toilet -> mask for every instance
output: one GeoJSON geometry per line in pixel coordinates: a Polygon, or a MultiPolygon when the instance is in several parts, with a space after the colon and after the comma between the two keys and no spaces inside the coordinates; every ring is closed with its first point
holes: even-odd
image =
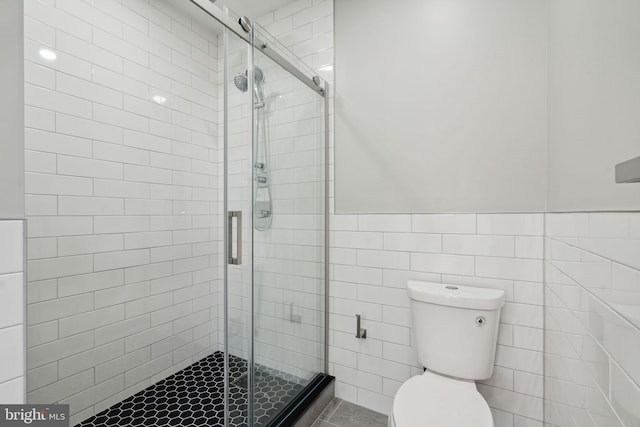
{"type": "Polygon", "coordinates": [[[415,281],[408,281],[408,287],[412,324],[415,336],[419,362],[425,369],[424,374],[412,377],[400,386],[394,398],[388,427],[494,427],[493,418],[487,403],[477,390],[475,381],[491,377],[494,364],[500,313],[506,299],[503,290],[415,281]]]}

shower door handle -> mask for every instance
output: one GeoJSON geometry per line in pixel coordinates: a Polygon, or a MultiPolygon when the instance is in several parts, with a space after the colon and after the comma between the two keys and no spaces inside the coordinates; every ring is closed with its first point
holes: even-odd
{"type": "Polygon", "coordinates": [[[228,264],[235,265],[240,265],[242,262],[242,211],[228,211],[227,236],[227,244],[228,264]],[[233,257],[233,218],[236,217],[236,244],[237,256],[233,257]]]}

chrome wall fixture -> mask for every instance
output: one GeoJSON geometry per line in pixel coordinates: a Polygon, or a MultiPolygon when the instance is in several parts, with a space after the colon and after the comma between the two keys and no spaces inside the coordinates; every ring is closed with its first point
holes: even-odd
{"type": "Polygon", "coordinates": [[[355,337],[365,339],[367,334],[367,330],[362,328],[361,327],[361,316],[360,314],[356,314],[356,333],[355,337]]]}
{"type": "MultiPolygon", "coordinates": [[[[263,231],[270,229],[273,221],[273,210],[270,165],[270,144],[268,132],[268,122],[269,106],[264,95],[265,74],[258,66],[253,66],[254,122],[255,137],[253,141],[254,166],[253,207],[254,219],[253,223],[256,230],[263,231]]],[[[233,80],[236,88],[242,92],[249,90],[249,69],[236,75],[233,80]]]]}

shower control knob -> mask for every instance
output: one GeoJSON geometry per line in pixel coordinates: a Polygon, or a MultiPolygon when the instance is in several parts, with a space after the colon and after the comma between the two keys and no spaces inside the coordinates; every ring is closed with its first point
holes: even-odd
{"type": "Polygon", "coordinates": [[[260,170],[264,169],[264,163],[261,163],[259,162],[255,164],[255,168],[260,170]]]}
{"type": "Polygon", "coordinates": [[[262,176],[258,176],[257,178],[256,176],[256,180],[258,183],[265,184],[267,182],[267,178],[262,176]]]}
{"type": "Polygon", "coordinates": [[[272,213],[268,210],[260,210],[258,214],[258,218],[268,218],[271,214],[272,213]]]}

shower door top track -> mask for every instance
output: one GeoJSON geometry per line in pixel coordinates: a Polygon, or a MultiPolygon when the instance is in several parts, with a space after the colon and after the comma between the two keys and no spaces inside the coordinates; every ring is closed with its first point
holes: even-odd
{"type": "MultiPolygon", "coordinates": [[[[257,48],[264,54],[291,74],[307,86],[323,97],[325,96],[325,90],[322,84],[322,81],[318,75],[310,77],[305,74],[297,67],[291,63],[267,44],[254,36],[253,44],[257,48]]],[[[223,25],[236,35],[250,44],[253,43],[250,36],[239,22],[235,22],[228,16],[223,13],[222,10],[215,6],[208,0],[189,0],[194,4],[223,25]]]]}

